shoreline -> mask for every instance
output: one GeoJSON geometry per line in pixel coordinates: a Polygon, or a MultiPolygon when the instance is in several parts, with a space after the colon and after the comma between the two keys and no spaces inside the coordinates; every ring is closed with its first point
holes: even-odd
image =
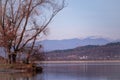
{"type": "Polygon", "coordinates": [[[8,72],[12,73],[25,72],[42,72],[42,67],[41,66],[37,66],[34,64],[26,64],[18,63],[20,64],[17,63],[15,64],[0,64],[0,72],[8,72]]]}
{"type": "Polygon", "coordinates": [[[80,61],[36,61],[33,63],[40,64],[66,64],[64,63],[68,64],[66,63],[70,64],[81,63],[111,63],[115,62],[116,63],[120,63],[120,60],[95,60],[97,61],[92,60],[86,61],[88,60],[84,60],[80,61]]]}

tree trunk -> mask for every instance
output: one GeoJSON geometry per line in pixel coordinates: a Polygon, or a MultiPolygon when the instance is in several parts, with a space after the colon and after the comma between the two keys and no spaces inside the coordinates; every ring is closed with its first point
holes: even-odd
{"type": "Polygon", "coordinates": [[[26,63],[29,64],[30,53],[27,54],[26,63]]]}
{"type": "Polygon", "coordinates": [[[14,52],[12,55],[12,62],[15,63],[16,63],[16,54],[14,52]]]}
{"type": "Polygon", "coordinates": [[[11,58],[12,58],[11,54],[9,54],[8,57],[8,63],[11,64],[12,62],[11,58]]]}
{"type": "Polygon", "coordinates": [[[8,55],[8,60],[9,64],[16,63],[16,54],[14,53],[8,55]]]}

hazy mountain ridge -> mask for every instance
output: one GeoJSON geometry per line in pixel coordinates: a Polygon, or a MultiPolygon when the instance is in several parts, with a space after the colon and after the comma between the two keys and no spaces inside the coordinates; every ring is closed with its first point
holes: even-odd
{"type": "MultiPolygon", "coordinates": [[[[87,37],[89,38],[81,39],[76,39],[78,38],[73,39],[59,40],[45,40],[40,43],[43,45],[43,46],[46,52],[47,51],[60,50],[71,49],[75,48],[79,46],[92,45],[103,45],[108,43],[112,41],[102,38],[95,38],[87,37]]],[[[36,43],[39,44],[39,42],[36,43]]]]}
{"type": "Polygon", "coordinates": [[[73,49],[63,50],[57,50],[49,52],[48,51],[45,55],[46,57],[46,60],[120,60],[120,42],[116,42],[114,43],[109,43],[105,45],[90,45],[79,47],[73,49]]]}

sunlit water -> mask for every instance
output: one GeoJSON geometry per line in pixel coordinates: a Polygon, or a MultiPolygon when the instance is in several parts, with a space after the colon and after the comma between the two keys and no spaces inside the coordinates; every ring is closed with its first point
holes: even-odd
{"type": "Polygon", "coordinates": [[[120,63],[116,62],[118,63],[98,63],[100,64],[96,63],[88,63],[72,64],[47,64],[41,65],[45,68],[44,69],[42,73],[15,73],[0,73],[0,80],[120,80],[120,63]]]}

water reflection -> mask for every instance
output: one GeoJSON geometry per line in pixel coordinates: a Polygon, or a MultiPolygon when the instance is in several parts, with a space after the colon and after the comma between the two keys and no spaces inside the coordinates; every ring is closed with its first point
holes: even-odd
{"type": "Polygon", "coordinates": [[[50,64],[44,65],[44,68],[43,73],[36,73],[38,74],[34,73],[0,73],[0,80],[119,80],[120,78],[120,63],[114,63],[110,64],[106,63],[102,64],[98,64],[94,63],[95,64],[84,63],[86,64],[50,64]]]}
{"type": "Polygon", "coordinates": [[[111,63],[113,64],[96,64],[98,65],[94,64],[78,64],[70,65],[64,64],[64,66],[62,65],[58,65],[60,64],[47,67],[46,65],[47,68],[45,68],[45,73],[46,71],[45,76],[46,74],[45,78],[44,76],[45,80],[120,80],[120,66],[118,62],[116,66],[116,63],[111,63]]]}

